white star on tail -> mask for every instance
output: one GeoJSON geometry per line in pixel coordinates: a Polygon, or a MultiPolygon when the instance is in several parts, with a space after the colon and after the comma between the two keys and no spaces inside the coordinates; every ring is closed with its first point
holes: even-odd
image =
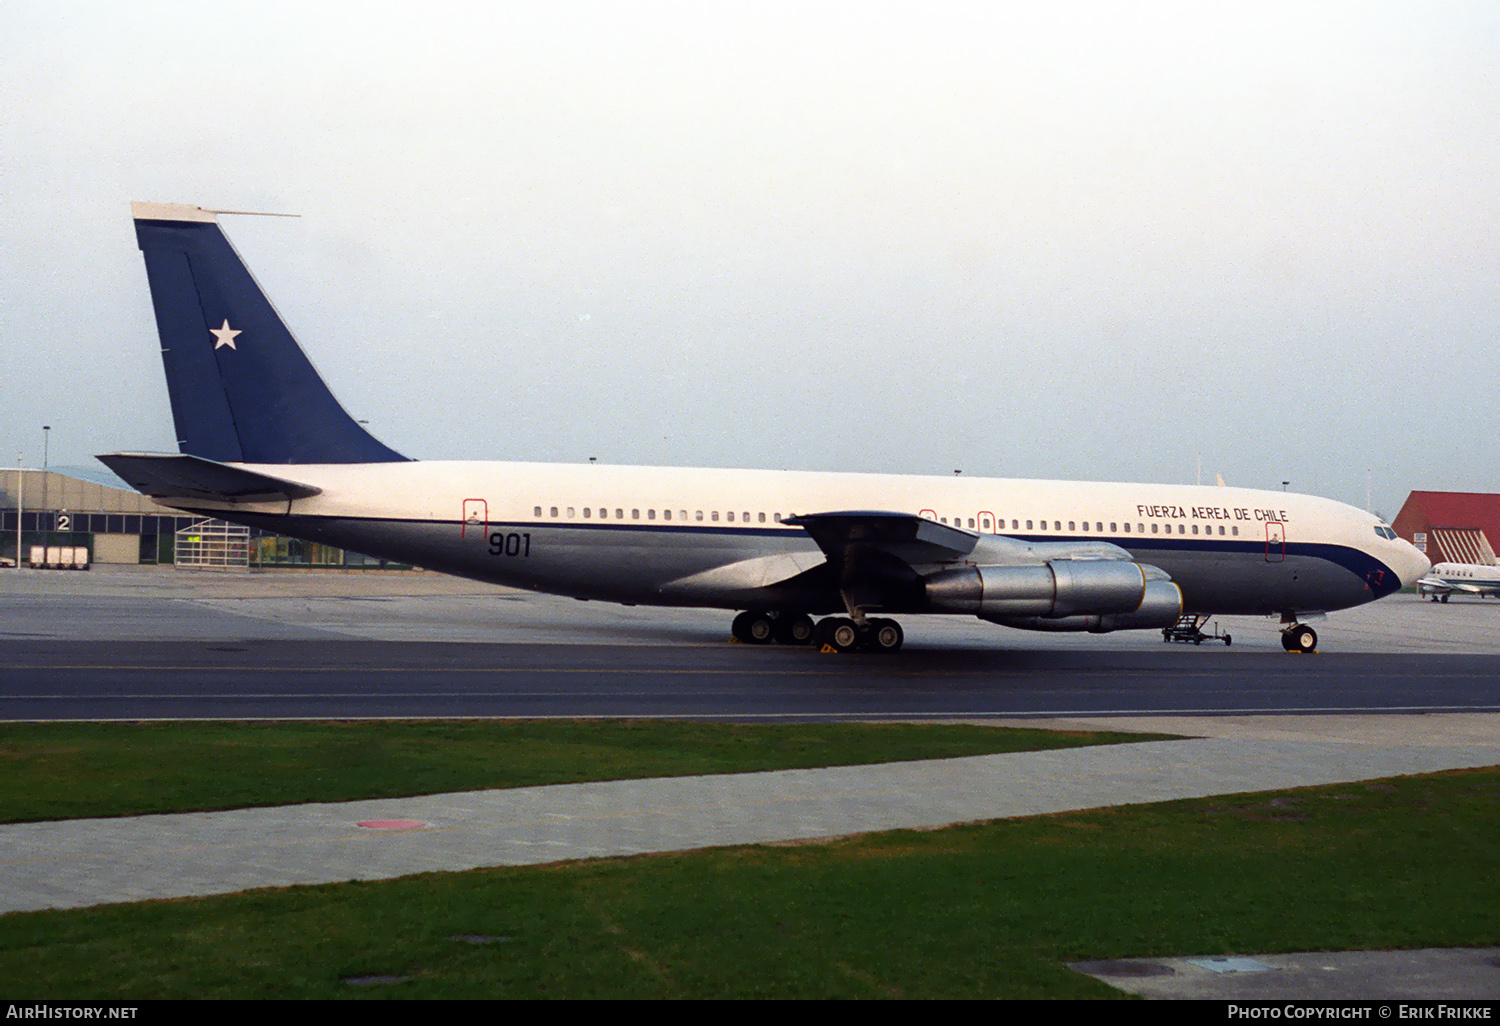
{"type": "Polygon", "coordinates": [[[215,349],[227,346],[232,349],[237,349],[234,339],[242,331],[230,329],[226,317],[220,329],[211,329],[211,334],[216,338],[215,349]]]}

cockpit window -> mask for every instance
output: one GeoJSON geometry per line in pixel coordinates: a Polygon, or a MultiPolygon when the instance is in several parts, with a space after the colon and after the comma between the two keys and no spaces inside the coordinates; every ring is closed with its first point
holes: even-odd
{"type": "Polygon", "coordinates": [[[1374,530],[1379,536],[1388,540],[1397,540],[1398,534],[1391,528],[1383,525],[1374,527],[1374,530]]]}

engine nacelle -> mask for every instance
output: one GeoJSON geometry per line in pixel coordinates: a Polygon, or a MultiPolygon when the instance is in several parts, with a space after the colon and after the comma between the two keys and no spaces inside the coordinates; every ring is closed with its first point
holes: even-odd
{"type": "Polygon", "coordinates": [[[1182,595],[1177,585],[1168,580],[1151,580],[1146,583],[1144,597],[1138,610],[1125,613],[1072,615],[1061,617],[1030,616],[1024,617],[997,616],[980,614],[982,619],[1013,628],[1043,631],[1085,631],[1101,633],[1124,629],[1159,629],[1175,625],[1182,613],[1182,595]]]}
{"type": "Polygon", "coordinates": [[[928,607],[935,612],[968,613],[1002,625],[1031,630],[1105,632],[1122,629],[1159,629],[1176,623],[1182,612],[1182,593],[1160,568],[1127,561],[1057,560],[1038,566],[987,566],[941,571],[924,579],[928,607]]]}

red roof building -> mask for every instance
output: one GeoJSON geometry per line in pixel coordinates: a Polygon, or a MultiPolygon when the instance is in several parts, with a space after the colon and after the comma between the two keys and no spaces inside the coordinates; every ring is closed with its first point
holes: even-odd
{"type": "Polygon", "coordinates": [[[1434,563],[1447,562],[1492,565],[1497,563],[1494,543],[1500,542],[1500,494],[1412,491],[1391,526],[1403,538],[1411,542],[1434,563]]]}

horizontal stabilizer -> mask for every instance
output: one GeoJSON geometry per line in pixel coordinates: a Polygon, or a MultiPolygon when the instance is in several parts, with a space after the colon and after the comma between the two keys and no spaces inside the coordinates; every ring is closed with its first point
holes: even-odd
{"type": "Polygon", "coordinates": [[[133,487],[152,498],[190,498],[237,502],[299,499],[318,494],[322,490],[312,486],[271,476],[243,468],[190,455],[139,453],[113,453],[96,457],[133,487]]]}

